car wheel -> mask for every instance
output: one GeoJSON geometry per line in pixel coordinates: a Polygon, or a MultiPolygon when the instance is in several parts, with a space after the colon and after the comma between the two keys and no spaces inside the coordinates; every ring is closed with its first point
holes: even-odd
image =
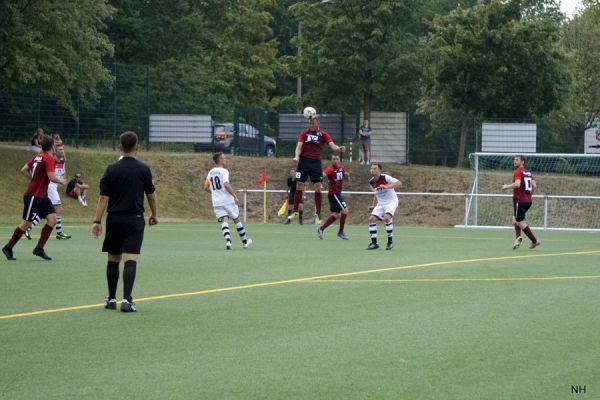
{"type": "Polygon", "coordinates": [[[275,155],[275,148],[272,146],[267,146],[266,149],[266,156],[269,157],[274,157],[275,155]]]}

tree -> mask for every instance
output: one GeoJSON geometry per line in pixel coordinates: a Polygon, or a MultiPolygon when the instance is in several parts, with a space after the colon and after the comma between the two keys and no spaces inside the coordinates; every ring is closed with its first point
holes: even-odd
{"type": "Polygon", "coordinates": [[[415,0],[383,0],[375,1],[353,0],[331,0],[327,2],[316,2],[302,1],[292,6],[292,10],[302,27],[302,34],[294,40],[303,52],[297,59],[294,72],[301,75],[308,88],[307,96],[315,106],[356,109],[360,106],[368,117],[373,106],[394,109],[405,109],[417,98],[422,67],[417,37],[414,33],[414,27],[418,17],[419,2],[415,0]]]}
{"type": "Polygon", "coordinates": [[[25,88],[38,89],[45,94],[56,99],[59,104],[76,114],[70,97],[75,94],[84,100],[98,97],[98,87],[109,86],[112,81],[109,71],[101,64],[104,58],[112,55],[113,47],[104,33],[105,22],[115,11],[104,0],[96,1],[87,0],[74,2],[69,0],[44,1],[4,0],[0,3],[0,87],[4,90],[21,89],[25,88]]]}
{"type": "Polygon", "coordinates": [[[461,116],[458,156],[459,166],[465,162],[467,133],[474,119],[491,118],[531,119],[542,117],[561,107],[565,95],[569,92],[572,79],[569,56],[559,44],[561,15],[551,1],[512,1],[492,0],[485,4],[479,4],[469,8],[458,8],[447,15],[433,18],[433,30],[428,39],[430,52],[431,80],[426,101],[422,102],[422,110],[431,112],[435,109],[439,118],[441,109],[453,114],[458,112],[461,116]]]}

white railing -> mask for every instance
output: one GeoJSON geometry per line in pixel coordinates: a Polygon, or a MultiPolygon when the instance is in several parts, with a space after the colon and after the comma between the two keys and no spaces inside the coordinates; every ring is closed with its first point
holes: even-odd
{"type": "MultiPolygon", "coordinates": [[[[446,197],[464,197],[464,216],[463,223],[454,226],[458,228],[512,228],[512,226],[502,225],[478,225],[475,218],[475,223],[469,224],[469,213],[472,206],[477,203],[477,198],[496,198],[501,197],[508,198],[512,197],[512,194],[486,194],[464,193],[452,193],[412,192],[397,192],[398,197],[409,196],[446,197]]],[[[543,199],[543,225],[534,228],[546,230],[596,231],[600,231],[600,228],[555,227],[549,226],[548,221],[548,202],[553,199],[580,200],[596,200],[600,202],[600,196],[577,196],[555,195],[533,195],[532,197],[538,199],[543,199]]],[[[286,194],[287,190],[271,190],[249,189],[241,189],[236,191],[243,194],[243,220],[247,223],[247,197],[248,193],[286,194]]],[[[344,191],[343,195],[360,195],[373,196],[373,192],[344,191]]],[[[314,193],[314,190],[308,190],[304,193],[314,193]]],[[[598,209],[600,209],[599,203],[598,209]]]]}

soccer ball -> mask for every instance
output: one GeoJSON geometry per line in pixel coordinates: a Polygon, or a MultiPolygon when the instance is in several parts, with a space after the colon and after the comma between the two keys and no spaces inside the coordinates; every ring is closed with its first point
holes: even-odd
{"type": "Polygon", "coordinates": [[[317,112],[315,108],[308,106],[310,107],[305,107],[303,111],[303,116],[309,120],[316,117],[317,116],[317,112]]]}

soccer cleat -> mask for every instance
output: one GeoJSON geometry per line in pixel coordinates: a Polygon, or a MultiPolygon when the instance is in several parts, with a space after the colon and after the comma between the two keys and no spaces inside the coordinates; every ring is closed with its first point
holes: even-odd
{"type": "Polygon", "coordinates": [[[110,299],[107,295],[104,300],[105,302],[105,309],[114,310],[118,309],[117,308],[117,303],[116,299],[110,299]]]}
{"type": "Polygon", "coordinates": [[[342,239],[345,240],[349,240],[349,237],[343,232],[338,232],[337,236],[342,239]]]}
{"type": "Polygon", "coordinates": [[[30,234],[31,228],[27,228],[25,232],[24,231],[24,235],[28,240],[32,240],[32,238],[30,234]]]}
{"type": "Polygon", "coordinates": [[[367,250],[370,250],[379,249],[379,245],[376,243],[370,243],[367,248],[367,250]]]}
{"type": "Polygon", "coordinates": [[[232,243],[229,241],[227,241],[226,244],[226,250],[231,250],[232,248],[232,243]]]}
{"type": "Polygon", "coordinates": [[[121,303],[121,305],[120,310],[123,312],[136,312],[135,304],[132,300],[131,302],[125,299],[123,299],[121,303]]]}
{"type": "Polygon", "coordinates": [[[393,249],[394,245],[393,246],[393,242],[388,242],[386,247],[385,250],[389,250],[393,249]]]}
{"type": "Polygon", "coordinates": [[[67,240],[71,238],[73,236],[65,234],[62,232],[60,232],[56,234],[56,239],[61,240],[67,240]]]}
{"type": "Polygon", "coordinates": [[[291,214],[287,216],[288,221],[292,222],[290,221],[299,215],[298,214],[297,212],[292,212],[291,214]]]}
{"type": "Polygon", "coordinates": [[[40,257],[44,259],[45,260],[52,260],[52,258],[48,256],[45,252],[43,248],[37,247],[35,247],[32,253],[35,255],[40,257]]]}
{"type": "Polygon", "coordinates": [[[522,242],[522,237],[520,236],[518,236],[515,241],[514,245],[513,246],[513,250],[517,250],[520,246],[522,242]]]}
{"type": "Polygon", "coordinates": [[[531,249],[535,249],[534,248],[539,246],[541,243],[538,241],[534,243],[532,242],[529,248],[531,249]]]}
{"type": "Polygon", "coordinates": [[[249,247],[253,242],[252,239],[249,238],[245,241],[247,242],[243,244],[243,248],[245,249],[249,247]]]}
{"type": "Polygon", "coordinates": [[[323,230],[319,227],[317,227],[316,231],[317,235],[319,238],[319,239],[323,240],[324,238],[324,234],[323,230]]]}
{"type": "Polygon", "coordinates": [[[290,224],[291,223],[291,219],[289,216],[287,219],[286,217],[286,221],[285,224],[290,224]]]}
{"type": "Polygon", "coordinates": [[[7,260],[16,260],[16,259],[13,255],[12,249],[7,246],[9,245],[7,245],[2,248],[2,251],[5,256],[6,256],[7,260]]]}
{"type": "Polygon", "coordinates": [[[316,213],[318,214],[315,214],[315,224],[319,224],[319,226],[322,222],[320,214],[316,213]]]}

